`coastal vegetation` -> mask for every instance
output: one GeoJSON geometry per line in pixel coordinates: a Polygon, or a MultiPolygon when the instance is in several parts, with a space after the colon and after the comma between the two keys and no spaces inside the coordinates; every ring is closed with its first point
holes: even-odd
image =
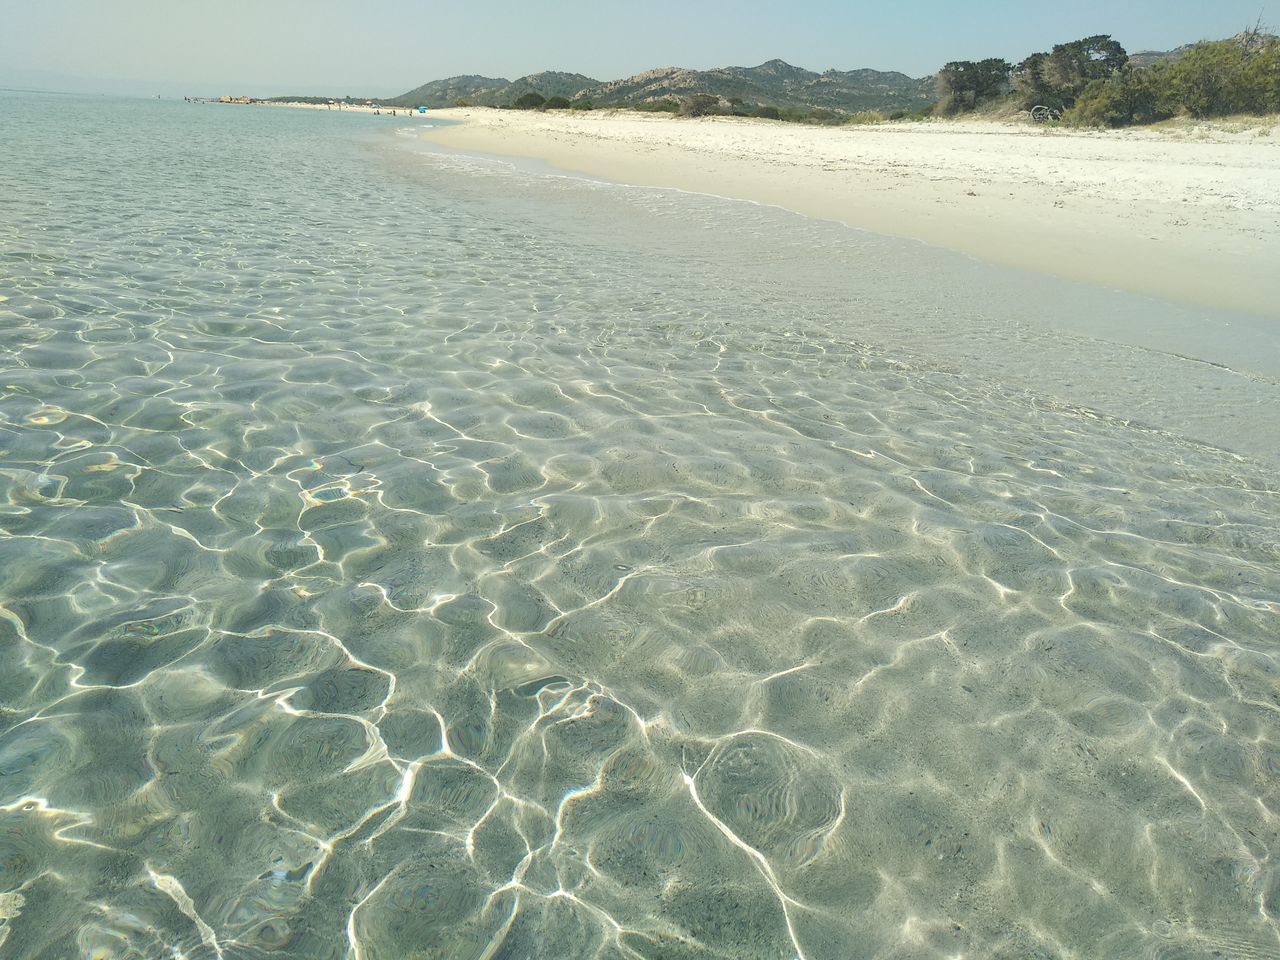
{"type": "Polygon", "coordinates": [[[515,109],[527,110],[532,109],[538,109],[546,107],[548,100],[536,92],[529,92],[522,95],[515,100],[511,106],[515,109]]]}
{"type": "MultiPolygon", "coordinates": [[[[1280,112],[1280,39],[1258,26],[1229,39],[1194,43],[1172,51],[1129,54],[1121,44],[1105,33],[1062,43],[1014,62],[997,57],[945,63],[933,77],[915,79],[901,73],[870,70],[812,72],[775,59],[754,67],[728,67],[705,71],[665,67],[607,83],[576,73],[546,72],[511,80],[461,75],[430,83],[380,103],[390,107],[493,107],[524,110],[578,110],[621,108],[694,117],[731,116],[817,124],[869,123],[971,115],[1009,117],[1021,113],[1066,124],[1109,127],[1152,123],[1180,116],[1199,118],[1280,112]]],[[[324,103],[322,97],[289,99],[324,103]]],[[[372,102],[346,97],[340,103],[372,102]]]]}
{"type": "Polygon", "coordinates": [[[1001,59],[949,62],[938,72],[935,115],[950,116],[977,111],[1030,110],[1040,107],[1067,124],[1114,127],[1152,123],[1180,116],[1208,118],[1242,114],[1260,115],[1280,112],[1280,39],[1257,26],[1230,39],[1198,42],[1165,54],[1145,54],[1133,58],[1110,36],[1100,35],[1054,46],[1050,51],[1034,53],[1015,65],[1001,59]]]}
{"type": "Polygon", "coordinates": [[[1127,67],[1084,87],[1066,118],[1082,124],[1101,126],[1120,126],[1152,122],[1183,114],[1199,119],[1240,114],[1260,115],[1280,112],[1280,38],[1252,33],[1229,40],[1196,44],[1174,60],[1157,62],[1149,67],[1127,67]]]}

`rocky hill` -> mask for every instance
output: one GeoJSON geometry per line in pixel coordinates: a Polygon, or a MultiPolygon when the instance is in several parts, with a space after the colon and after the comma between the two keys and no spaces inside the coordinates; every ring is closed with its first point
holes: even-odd
{"type": "Polygon", "coordinates": [[[502,78],[491,78],[475,75],[464,75],[429,82],[398,97],[384,99],[385,103],[405,106],[421,104],[434,108],[450,106],[459,99],[477,99],[492,93],[496,94],[509,85],[510,81],[502,78]]]}
{"type": "Polygon", "coordinates": [[[673,68],[653,70],[582,92],[580,96],[599,104],[634,104],[703,93],[758,104],[801,109],[819,107],[850,113],[862,110],[921,109],[933,101],[933,84],[931,79],[918,80],[900,73],[871,70],[812,72],[775,59],[755,67],[731,67],[702,71],[673,68]]]}
{"type": "MultiPolygon", "coordinates": [[[[1129,65],[1137,67],[1149,67],[1158,62],[1164,61],[1175,62],[1196,45],[1187,44],[1170,51],[1140,51],[1129,55],[1129,65]]],[[[1280,42],[1280,37],[1260,29],[1242,32],[1228,39],[1247,48],[1252,48],[1269,43],[1280,42]]]]}
{"type": "Polygon", "coordinates": [[[509,105],[525,93],[536,92],[545,97],[562,96],[571,99],[583,90],[598,86],[600,81],[583,75],[549,71],[523,77],[513,81],[507,79],[468,75],[433,81],[385,102],[406,106],[424,104],[431,108],[450,107],[461,99],[476,105],[497,106],[509,105]]]}
{"type": "Polygon", "coordinates": [[[1171,51],[1138,51],[1129,55],[1129,65],[1136,67],[1148,67],[1158,62],[1165,61],[1173,61],[1179,59],[1192,45],[1188,44],[1171,51]]]}
{"type": "Polygon", "coordinates": [[[452,106],[460,99],[476,105],[501,106],[511,104],[524,93],[535,92],[545,97],[559,96],[600,106],[628,106],[704,94],[761,105],[799,109],[823,108],[848,113],[864,110],[918,110],[934,100],[932,78],[916,79],[901,73],[870,70],[811,72],[776,59],[754,67],[729,67],[703,71],[673,67],[661,68],[605,83],[581,75],[550,72],[531,75],[515,81],[474,76],[456,77],[429,83],[389,102],[407,105],[423,103],[430,107],[452,106]]]}

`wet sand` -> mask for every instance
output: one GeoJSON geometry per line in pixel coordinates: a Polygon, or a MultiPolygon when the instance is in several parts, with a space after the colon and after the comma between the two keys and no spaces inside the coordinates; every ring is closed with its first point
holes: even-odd
{"type": "Polygon", "coordinates": [[[431,111],[431,116],[459,122],[425,132],[433,143],[457,149],[544,160],[557,168],[639,185],[671,187],[764,203],[894,236],[918,239],[990,262],[1193,304],[1277,317],[1280,306],[1280,137],[1264,125],[1232,132],[1226,127],[1187,126],[1173,131],[1078,132],[990,122],[931,122],[831,128],[732,118],[687,119],[608,111],[580,114],[457,109],[431,111]]]}

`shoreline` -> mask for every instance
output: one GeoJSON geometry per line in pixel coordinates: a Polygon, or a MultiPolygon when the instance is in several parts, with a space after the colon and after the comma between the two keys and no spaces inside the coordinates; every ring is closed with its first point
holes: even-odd
{"type": "MultiPolygon", "coordinates": [[[[299,109],[339,113],[359,113],[371,115],[422,117],[415,108],[372,106],[361,104],[345,104],[340,105],[317,104],[295,101],[259,101],[248,105],[273,108],[299,109]]],[[[221,106],[229,105],[209,101],[221,106]]],[[[238,106],[242,104],[231,103],[232,106],[238,106]]]]}
{"type": "Polygon", "coordinates": [[[424,140],[455,150],[538,160],[560,170],[641,186],[674,188],[767,204],[882,234],[922,241],[996,264],[1190,304],[1280,318],[1280,138],[1264,128],[1239,134],[1205,130],[1075,132],[985,121],[908,123],[846,127],[814,127],[738,118],[676,118],[610,111],[571,114],[456,108],[427,114],[456,123],[422,131],[424,140]]]}

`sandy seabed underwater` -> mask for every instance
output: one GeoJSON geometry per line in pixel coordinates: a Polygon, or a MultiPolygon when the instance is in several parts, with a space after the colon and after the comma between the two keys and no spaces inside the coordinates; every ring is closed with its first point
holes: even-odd
{"type": "Polygon", "coordinates": [[[1276,380],[1080,332],[1071,317],[1132,326],[1186,321],[1179,307],[992,269],[937,250],[714,198],[552,177],[421,148],[403,119],[109,100],[73,123],[39,96],[3,94],[0,190],[0,953],[6,960],[520,958],[1263,958],[1280,954],[1280,662],[1280,510],[1265,431],[1280,394],[1276,380]]]}

